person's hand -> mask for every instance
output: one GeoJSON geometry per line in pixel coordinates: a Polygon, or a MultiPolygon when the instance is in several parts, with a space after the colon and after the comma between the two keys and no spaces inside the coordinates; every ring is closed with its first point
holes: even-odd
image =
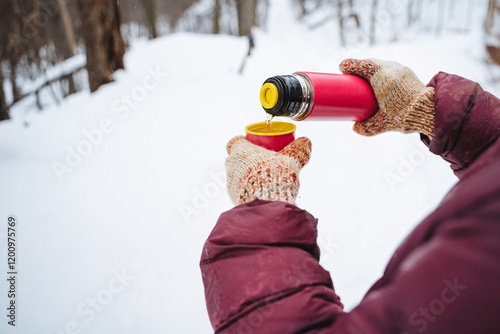
{"type": "Polygon", "coordinates": [[[397,131],[405,133],[417,132],[426,135],[429,139],[433,139],[434,117],[434,98],[435,92],[434,88],[425,86],[410,69],[398,63],[371,59],[364,60],[346,59],[340,63],[340,69],[342,73],[356,75],[368,81],[372,88],[379,105],[379,110],[369,119],[355,123],[353,131],[365,136],[371,136],[390,131],[397,131]]]}
{"type": "Polygon", "coordinates": [[[299,188],[299,180],[298,175],[302,167],[306,165],[310,158],[312,144],[308,138],[300,137],[278,152],[271,151],[251,143],[243,136],[237,136],[230,140],[227,145],[228,158],[226,159],[227,185],[229,195],[233,203],[237,205],[249,202],[255,199],[286,202],[294,204],[299,188]]]}

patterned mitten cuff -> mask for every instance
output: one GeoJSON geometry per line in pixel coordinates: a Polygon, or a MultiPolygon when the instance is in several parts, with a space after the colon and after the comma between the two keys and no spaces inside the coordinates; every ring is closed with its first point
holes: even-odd
{"type": "Polygon", "coordinates": [[[237,136],[230,140],[226,147],[229,156],[226,160],[227,181],[228,193],[233,203],[237,205],[249,202],[255,199],[286,202],[294,204],[299,188],[299,173],[302,167],[306,165],[310,158],[311,150],[311,141],[304,137],[295,140],[279,152],[271,151],[251,143],[242,136],[237,136]]]}

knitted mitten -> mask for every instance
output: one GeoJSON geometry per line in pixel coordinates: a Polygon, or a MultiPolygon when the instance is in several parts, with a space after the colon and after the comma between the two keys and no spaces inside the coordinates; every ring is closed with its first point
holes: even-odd
{"type": "Polygon", "coordinates": [[[397,63],[373,59],[363,60],[347,59],[342,61],[339,67],[343,74],[353,74],[361,77],[369,82],[374,92],[379,105],[379,110],[369,119],[355,123],[353,130],[362,135],[371,136],[388,131],[397,131],[405,133],[419,132],[432,139],[434,124],[434,102],[435,88],[425,86],[410,69],[397,63]]]}
{"type": "Polygon", "coordinates": [[[255,199],[286,202],[294,204],[299,188],[299,181],[298,174],[302,167],[306,165],[310,158],[311,150],[311,143],[309,139],[302,137],[294,141],[279,152],[271,151],[251,143],[242,136],[237,136],[230,140],[226,147],[229,156],[226,160],[227,182],[228,192],[232,202],[236,205],[249,202],[255,199]]]}

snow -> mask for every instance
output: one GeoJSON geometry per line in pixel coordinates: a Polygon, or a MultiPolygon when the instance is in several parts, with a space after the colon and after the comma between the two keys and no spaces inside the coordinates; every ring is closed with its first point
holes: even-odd
{"type": "MultiPolygon", "coordinates": [[[[439,71],[454,73],[476,81],[494,94],[498,88],[491,82],[492,69],[484,60],[484,42],[481,34],[482,10],[477,9],[476,27],[467,32],[444,31],[439,38],[431,32],[420,32],[394,43],[387,42],[371,47],[364,42],[341,49],[333,25],[325,25],[311,31],[306,24],[296,23],[294,10],[283,0],[272,0],[267,30],[255,30],[256,47],[240,76],[238,72],[247,50],[246,38],[176,33],[150,41],[137,41],[126,55],[126,70],[116,73],[114,83],[103,86],[95,93],[81,92],[41,112],[26,112],[27,103],[20,102],[12,111],[12,120],[0,123],[0,242],[2,269],[6,273],[7,216],[14,215],[18,222],[18,261],[17,332],[22,333],[212,333],[205,306],[199,261],[203,244],[220,214],[232,207],[224,186],[225,145],[230,138],[243,133],[245,124],[265,120],[257,95],[266,77],[303,70],[338,73],[338,64],[346,57],[372,57],[401,62],[411,68],[425,84],[439,71]]],[[[351,122],[305,122],[297,122],[297,136],[308,136],[313,141],[313,157],[302,172],[299,205],[319,218],[319,242],[322,252],[321,263],[332,275],[336,290],[349,311],[381,274],[392,253],[408,232],[432,210],[456,181],[447,163],[429,153],[416,135],[393,133],[367,138],[354,134],[351,122]]],[[[8,289],[6,280],[0,280],[0,302],[5,313],[8,289]]],[[[0,324],[0,333],[15,333],[4,317],[0,324]]]]}

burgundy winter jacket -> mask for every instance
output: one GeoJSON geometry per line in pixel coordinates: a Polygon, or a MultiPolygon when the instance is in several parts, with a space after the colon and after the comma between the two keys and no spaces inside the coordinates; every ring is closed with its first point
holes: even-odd
{"type": "Polygon", "coordinates": [[[431,151],[449,161],[454,172],[460,179],[434,212],[418,225],[397,250],[388,264],[383,276],[371,287],[358,306],[349,312],[344,312],[329,275],[318,263],[319,249],[316,242],[318,221],[309,213],[290,204],[257,200],[234,208],[222,214],[205,244],[201,260],[201,267],[209,316],[215,332],[244,334],[257,333],[334,333],[389,334],[418,333],[457,334],[500,333],[500,140],[496,140],[500,133],[500,100],[482,90],[478,84],[454,75],[439,72],[428,85],[436,88],[436,107],[434,139],[422,138],[431,151]]]}

